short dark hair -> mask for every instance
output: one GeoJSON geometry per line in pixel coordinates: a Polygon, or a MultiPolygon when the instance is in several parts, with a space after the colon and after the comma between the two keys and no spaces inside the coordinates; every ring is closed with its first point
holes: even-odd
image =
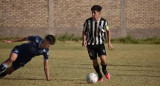
{"type": "Polygon", "coordinates": [[[100,5],[94,5],[93,7],[92,5],[91,11],[96,11],[101,12],[102,8],[100,5]]]}
{"type": "Polygon", "coordinates": [[[55,41],[55,37],[52,35],[48,35],[44,38],[47,40],[52,44],[50,45],[54,45],[56,40],[55,41]]]}

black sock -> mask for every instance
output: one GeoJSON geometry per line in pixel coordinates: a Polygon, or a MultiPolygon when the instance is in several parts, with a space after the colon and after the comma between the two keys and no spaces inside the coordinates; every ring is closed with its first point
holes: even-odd
{"type": "Polygon", "coordinates": [[[3,63],[3,64],[0,65],[0,74],[4,72],[7,68],[7,65],[3,63]]]}
{"type": "Polygon", "coordinates": [[[99,79],[102,78],[102,75],[100,71],[99,65],[97,66],[93,66],[95,70],[98,75],[99,79]]]}
{"type": "Polygon", "coordinates": [[[7,74],[8,73],[4,72],[0,74],[0,78],[2,78],[6,76],[7,74]]]}
{"type": "Polygon", "coordinates": [[[102,66],[102,70],[105,75],[108,74],[108,73],[106,69],[107,65],[102,65],[101,63],[102,66]]]}

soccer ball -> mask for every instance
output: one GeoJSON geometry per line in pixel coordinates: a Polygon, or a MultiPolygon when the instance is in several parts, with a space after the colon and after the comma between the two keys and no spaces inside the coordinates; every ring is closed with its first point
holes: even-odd
{"type": "Polygon", "coordinates": [[[88,75],[87,73],[86,80],[89,84],[91,84],[96,83],[98,79],[97,75],[94,73],[89,73],[88,75]]]}

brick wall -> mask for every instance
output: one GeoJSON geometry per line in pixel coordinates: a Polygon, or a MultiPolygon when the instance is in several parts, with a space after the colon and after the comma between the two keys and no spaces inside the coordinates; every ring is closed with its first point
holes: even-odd
{"type": "Polygon", "coordinates": [[[54,19],[55,27],[59,28],[60,30],[61,31],[57,30],[57,33],[64,31],[71,32],[73,32],[72,31],[76,33],[77,32],[81,32],[76,34],[81,34],[82,29],[83,25],[83,24],[87,18],[91,17],[91,10],[90,10],[93,5],[98,4],[102,6],[102,11],[101,15],[108,21],[111,28],[120,28],[120,1],[118,0],[66,0],[65,3],[63,1],[65,0],[54,0],[55,4],[57,4],[58,5],[54,5],[54,19]],[[69,29],[71,30],[68,30],[69,29]]]}
{"type": "Polygon", "coordinates": [[[90,9],[93,5],[97,4],[102,6],[102,12],[101,14],[109,23],[110,28],[112,32],[112,37],[115,38],[130,35],[132,35],[138,38],[143,38],[155,36],[159,36],[160,37],[160,5],[160,0],[0,0],[0,36],[6,37],[7,36],[21,36],[36,35],[34,34],[40,35],[44,35],[49,33],[54,34],[67,33],[65,32],[81,35],[83,24],[85,20],[86,19],[90,17],[91,17],[91,13],[90,9]],[[123,23],[120,21],[122,20],[121,15],[122,12],[121,7],[122,7],[121,1],[125,2],[124,3],[124,28],[120,27],[123,23]],[[52,8],[53,13],[50,13],[54,15],[52,17],[48,14],[52,11],[49,11],[50,8],[52,8]],[[53,7],[50,6],[50,5],[49,1],[53,1],[53,7]],[[51,23],[53,23],[53,27],[49,27],[51,23]]]}
{"type": "Polygon", "coordinates": [[[47,21],[48,13],[48,2],[44,0],[1,0],[0,11],[1,11],[0,20],[0,26],[3,27],[47,27],[48,25],[47,21]]]}
{"type": "Polygon", "coordinates": [[[128,34],[130,34],[138,38],[138,37],[143,38],[155,36],[159,36],[160,37],[160,8],[160,0],[126,0],[125,7],[126,8],[125,11],[126,18],[125,21],[126,29],[128,30],[128,34]]]}
{"type": "Polygon", "coordinates": [[[160,28],[160,0],[126,0],[126,5],[125,3],[126,7],[126,28],[142,29],[154,29],[158,28],[156,29],[160,28]]]}

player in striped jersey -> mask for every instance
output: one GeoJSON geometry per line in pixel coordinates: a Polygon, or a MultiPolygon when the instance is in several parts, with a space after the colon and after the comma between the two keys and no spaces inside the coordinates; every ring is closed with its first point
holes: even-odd
{"type": "Polygon", "coordinates": [[[99,56],[101,60],[101,64],[103,73],[107,79],[110,79],[110,75],[107,70],[106,67],[107,66],[106,59],[106,52],[104,42],[105,42],[106,34],[107,34],[108,43],[108,47],[109,49],[113,49],[113,47],[110,40],[111,40],[111,35],[108,25],[107,21],[103,18],[102,19],[100,15],[101,13],[102,7],[98,5],[93,5],[91,9],[92,13],[92,17],[87,19],[84,24],[83,29],[82,35],[83,39],[82,42],[82,46],[83,46],[87,47],[89,56],[90,58],[93,62],[93,66],[98,75],[98,81],[103,82],[103,77],[100,71],[99,64],[97,58],[97,53],[98,55],[99,56]]]}

